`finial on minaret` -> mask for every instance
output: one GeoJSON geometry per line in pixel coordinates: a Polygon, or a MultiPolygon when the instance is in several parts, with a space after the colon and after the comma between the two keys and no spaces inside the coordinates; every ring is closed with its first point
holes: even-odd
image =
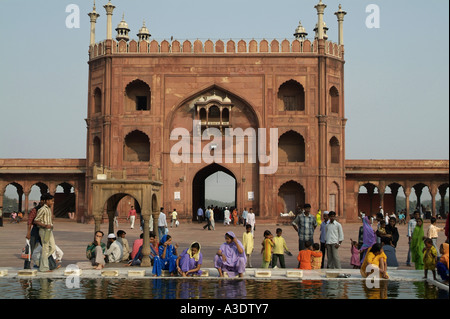
{"type": "Polygon", "coordinates": [[[297,39],[301,41],[303,41],[307,38],[306,37],[308,34],[303,26],[302,25],[300,20],[299,23],[299,24],[295,31],[294,36],[297,39]]]}
{"type": "Polygon", "coordinates": [[[88,15],[90,18],[91,25],[90,34],[90,45],[94,45],[95,43],[95,25],[97,20],[100,15],[96,12],[96,7],[95,0],[94,0],[93,11],[88,14],[88,15]]]}
{"type": "Polygon", "coordinates": [[[122,40],[129,41],[129,33],[130,29],[129,29],[128,25],[125,20],[125,15],[123,12],[122,20],[118,25],[116,29],[115,29],[117,32],[116,40],[118,41],[122,40]]]}
{"type": "Polygon", "coordinates": [[[339,38],[338,43],[339,45],[343,45],[344,44],[343,27],[344,17],[348,13],[342,10],[342,6],[343,5],[339,4],[339,10],[334,14],[337,16],[338,20],[339,38]]]}
{"type": "Polygon", "coordinates": [[[111,40],[112,38],[112,17],[115,6],[113,5],[112,4],[110,0],[109,0],[107,4],[104,7],[106,11],[107,17],[107,40],[111,40]]]}
{"type": "Polygon", "coordinates": [[[151,35],[147,27],[146,28],[145,19],[143,22],[143,25],[139,31],[139,33],[137,35],[139,39],[139,41],[149,41],[149,39],[151,36],[151,35]]]}
{"type": "Polygon", "coordinates": [[[324,34],[325,36],[324,29],[324,23],[323,18],[325,9],[327,6],[320,0],[319,5],[318,3],[315,7],[317,11],[318,15],[318,21],[317,25],[318,29],[317,33],[317,37],[319,40],[324,39],[324,34]]]}

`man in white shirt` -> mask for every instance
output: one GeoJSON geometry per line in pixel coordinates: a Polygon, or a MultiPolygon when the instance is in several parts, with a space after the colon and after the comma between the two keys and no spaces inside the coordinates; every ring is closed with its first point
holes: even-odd
{"type": "Polygon", "coordinates": [[[342,243],[344,239],[344,235],[342,227],[340,223],[335,220],[337,214],[332,210],[329,214],[329,223],[327,224],[325,229],[326,233],[325,239],[326,243],[327,257],[327,268],[334,269],[341,269],[341,265],[339,257],[338,250],[342,243]]]}
{"type": "Polygon", "coordinates": [[[122,260],[123,252],[121,248],[121,246],[116,240],[116,236],[112,233],[108,235],[109,248],[105,251],[105,255],[107,258],[107,262],[110,263],[117,263],[121,261],[122,260]]]}
{"type": "Polygon", "coordinates": [[[251,225],[252,226],[251,229],[252,234],[254,237],[255,223],[255,215],[252,208],[251,207],[247,215],[247,224],[251,225]]]}
{"type": "Polygon", "coordinates": [[[166,216],[164,213],[164,209],[165,208],[161,207],[158,222],[158,235],[160,240],[166,233],[166,229],[168,228],[166,217],[166,216]]]}

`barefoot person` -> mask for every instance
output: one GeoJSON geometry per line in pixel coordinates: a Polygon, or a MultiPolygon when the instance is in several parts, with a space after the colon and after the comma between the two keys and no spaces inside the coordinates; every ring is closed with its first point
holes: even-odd
{"type": "Polygon", "coordinates": [[[214,260],[215,268],[217,268],[219,272],[219,276],[222,277],[227,276],[231,277],[235,277],[237,273],[238,277],[242,277],[245,272],[246,258],[244,247],[240,241],[238,240],[233,232],[230,231],[225,234],[225,243],[222,244],[216,255],[214,260]]]}
{"type": "Polygon", "coordinates": [[[183,251],[178,258],[176,262],[177,268],[179,274],[184,277],[193,276],[200,276],[202,273],[201,269],[203,257],[201,251],[200,253],[201,247],[198,242],[193,242],[189,248],[183,251]]]}

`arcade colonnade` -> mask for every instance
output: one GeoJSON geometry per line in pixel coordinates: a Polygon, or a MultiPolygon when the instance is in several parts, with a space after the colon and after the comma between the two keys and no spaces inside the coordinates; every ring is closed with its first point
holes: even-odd
{"type": "Polygon", "coordinates": [[[347,209],[353,213],[350,217],[347,213],[347,218],[354,220],[358,213],[362,211],[369,212],[378,212],[381,206],[386,213],[398,212],[397,203],[397,196],[402,194],[405,198],[405,203],[406,211],[412,213],[416,207],[410,207],[411,194],[414,192],[417,199],[417,206],[422,204],[422,195],[428,191],[431,198],[431,215],[436,216],[440,213],[447,213],[450,208],[445,206],[445,198],[449,188],[448,161],[406,160],[348,160],[346,163],[346,174],[347,196],[346,206],[350,208],[351,206],[358,207],[357,211],[347,209]],[[441,211],[437,210],[437,200],[440,200],[441,211]],[[366,191],[363,194],[364,187],[366,191]]]}

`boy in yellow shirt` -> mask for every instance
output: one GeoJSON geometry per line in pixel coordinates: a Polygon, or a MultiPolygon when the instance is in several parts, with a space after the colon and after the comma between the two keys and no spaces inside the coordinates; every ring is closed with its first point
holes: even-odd
{"type": "Polygon", "coordinates": [[[251,255],[254,249],[254,240],[252,232],[252,227],[249,223],[246,226],[246,231],[243,235],[243,241],[242,241],[247,259],[247,263],[246,268],[251,268],[253,267],[251,261],[251,255]]]}
{"type": "Polygon", "coordinates": [[[282,229],[278,228],[276,231],[276,237],[273,238],[274,244],[273,253],[272,268],[276,267],[279,259],[281,268],[286,268],[285,263],[284,255],[285,251],[288,255],[292,256],[287,247],[285,239],[282,236],[282,229]]]}

